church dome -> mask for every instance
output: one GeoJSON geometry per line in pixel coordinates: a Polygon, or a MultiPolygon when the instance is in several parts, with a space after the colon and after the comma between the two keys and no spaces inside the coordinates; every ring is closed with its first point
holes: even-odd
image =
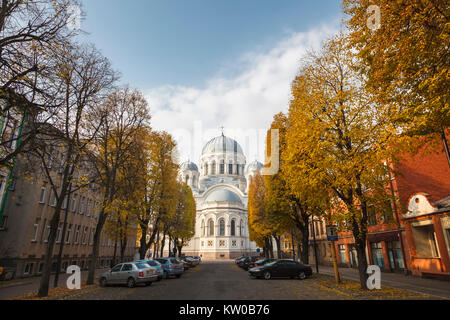
{"type": "Polygon", "coordinates": [[[264,168],[264,165],[258,161],[256,159],[255,161],[251,163],[247,166],[246,173],[250,173],[255,172],[264,168]]]}
{"type": "Polygon", "coordinates": [[[205,202],[229,202],[242,203],[241,198],[235,193],[229,190],[225,189],[218,189],[209,194],[206,199],[205,202]]]}
{"type": "Polygon", "coordinates": [[[215,153],[219,153],[223,152],[225,153],[232,152],[236,153],[243,154],[243,150],[236,140],[234,140],[223,135],[210,140],[204,147],[202,153],[202,155],[210,154],[215,153]]]}
{"type": "Polygon", "coordinates": [[[180,169],[184,171],[187,170],[194,171],[198,171],[198,168],[196,164],[192,162],[188,161],[186,162],[185,162],[180,165],[180,169]]]}

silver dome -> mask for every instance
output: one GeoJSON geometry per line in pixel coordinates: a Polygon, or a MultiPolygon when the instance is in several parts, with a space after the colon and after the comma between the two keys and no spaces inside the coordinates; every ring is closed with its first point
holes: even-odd
{"type": "Polygon", "coordinates": [[[256,159],[254,162],[250,163],[247,167],[246,171],[247,173],[254,172],[259,171],[257,170],[262,170],[264,167],[264,165],[258,161],[256,159]]]}
{"type": "Polygon", "coordinates": [[[239,196],[235,193],[229,190],[225,189],[218,189],[209,194],[206,199],[205,202],[229,202],[242,203],[242,202],[239,196]]]}
{"type": "Polygon", "coordinates": [[[234,140],[223,135],[218,137],[217,137],[208,142],[203,149],[202,153],[203,155],[208,154],[222,152],[231,152],[243,154],[243,150],[236,140],[234,140]]]}
{"type": "Polygon", "coordinates": [[[185,170],[196,171],[198,172],[198,168],[196,164],[192,162],[188,161],[189,162],[185,162],[180,165],[181,170],[185,170]]]}

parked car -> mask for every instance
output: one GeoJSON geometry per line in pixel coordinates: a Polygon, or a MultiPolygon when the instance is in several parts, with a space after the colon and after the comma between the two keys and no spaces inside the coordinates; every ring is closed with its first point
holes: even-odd
{"type": "Polygon", "coordinates": [[[183,265],[180,261],[175,258],[171,257],[172,258],[160,258],[156,259],[161,265],[163,267],[164,273],[164,278],[166,279],[172,276],[179,278],[181,277],[184,271],[184,269],[183,265]]]}
{"type": "Polygon", "coordinates": [[[194,268],[198,263],[193,259],[189,257],[182,257],[178,260],[181,260],[185,265],[186,266],[189,268],[194,268]]]}
{"type": "Polygon", "coordinates": [[[138,284],[151,285],[153,281],[157,281],[158,276],[157,273],[157,269],[152,267],[148,263],[134,262],[129,262],[116,265],[109,271],[102,274],[99,280],[101,286],[103,287],[108,285],[117,284],[125,284],[131,288],[138,284]]]}
{"type": "Polygon", "coordinates": [[[235,263],[238,264],[239,261],[246,258],[245,256],[240,256],[242,257],[239,257],[235,259],[235,263]]]}
{"type": "Polygon", "coordinates": [[[258,258],[256,257],[246,257],[238,262],[238,266],[244,269],[244,270],[248,270],[248,264],[256,262],[258,258]]]}
{"type": "Polygon", "coordinates": [[[146,263],[153,267],[157,269],[158,281],[160,281],[164,276],[164,272],[163,268],[159,262],[155,260],[138,260],[134,262],[141,263],[146,263]]]}
{"type": "Polygon", "coordinates": [[[193,260],[195,266],[199,265],[200,263],[200,259],[198,257],[194,256],[187,256],[187,258],[189,258],[193,260]]]}
{"type": "Polygon", "coordinates": [[[294,261],[288,260],[279,260],[257,267],[249,269],[249,276],[257,278],[263,278],[267,280],[274,278],[283,278],[285,277],[292,278],[296,277],[302,280],[306,279],[308,277],[312,276],[312,270],[311,266],[304,265],[300,263],[294,261]]]}
{"type": "Polygon", "coordinates": [[[197,259],[199,262],[200,264],[202,261],[202,260],[200,256],[193,256],[193,258],[197,259]]]}
{"type": "Polygon", "coordinates": [[[250,262],[248,264],[248,269],[250,269],[256,267],[262,266],[269,263],[276,261],[277,261],[277,259],[269,258],[265,258],[255,261],[254,263],[250,262]]]}

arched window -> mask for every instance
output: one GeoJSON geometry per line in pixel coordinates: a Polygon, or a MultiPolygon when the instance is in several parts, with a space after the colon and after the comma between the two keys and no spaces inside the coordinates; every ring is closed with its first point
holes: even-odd
{"type": "Polygon", "coordinates": [[[243,236],[244,229],[243,226],[243,219],[242,221],[241,219],[239,228],[240,230],[240,236],[243,236]]]}
{"type": "Polygon", "coordinates": [[[201,228],[201,235],[204,236],[206,235],[205,225],[205,221],[203,220],[202,219],[201,228]]]}
{"type": "Polygon", "coordinates": [[[208,164],[205,164],[205,175],[208,175],[208,164]]]}
{"type": "Polygon", "coordinates": [[[225,236],[225,223],[224,219],[221,219],[219,222],[219,235],[221,236],[225,236]]]}
{"type": "Polygon", "coordinates": [[[234,219],[231,222],[231,230],[230,234],[231,236],[235,236],[236,234],[236,223],[234,219]]]}
{"type": "Polygon", "coordinates": [[[225,174],[225,164],[224,160],[221,160],[220,163],[220,169],[219,174],[223,174],[221,175],[225,174]]]}
{"type": "Polygon", "coordinates": [[[240,175],[240,165],[236,165],[236,175],[240,175]]]}
{"type": "Polygon", "coordinates": [[[211,218],[208,223],[208,235],[210,236],[214,236],[214,222],[211,218]]]}
{"type": "Polygon", "coordinates": [[[232,175],[233,173],[233,164],[230,162],[228,166],[228,174],[232,175]]]}
{"type": "Polygon", "coordinates": [[[214,160],[211,165],[211,174],[214,175],[216,174],[216,164],[214,160]]]}
{"type": "Polygon", "coordinates": [[[185,179],[185,183],[188,184],[189,184],[189,175],[186,175],[185,179]]]}

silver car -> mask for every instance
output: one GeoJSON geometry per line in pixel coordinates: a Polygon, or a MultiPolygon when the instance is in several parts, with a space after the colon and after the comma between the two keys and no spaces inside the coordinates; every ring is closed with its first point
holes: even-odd
{"type": "Polygon", "coordinates": [[[101,286],[105,286],[115,284],[125,284],[131,288],[138,284],[142,284],[149,285],[158,280],[157,269],[152,267],[146,263],[134,262],[125,263],[119,264],[114,267],[109,271],[102,274],[99,281],[101,286]]]}

